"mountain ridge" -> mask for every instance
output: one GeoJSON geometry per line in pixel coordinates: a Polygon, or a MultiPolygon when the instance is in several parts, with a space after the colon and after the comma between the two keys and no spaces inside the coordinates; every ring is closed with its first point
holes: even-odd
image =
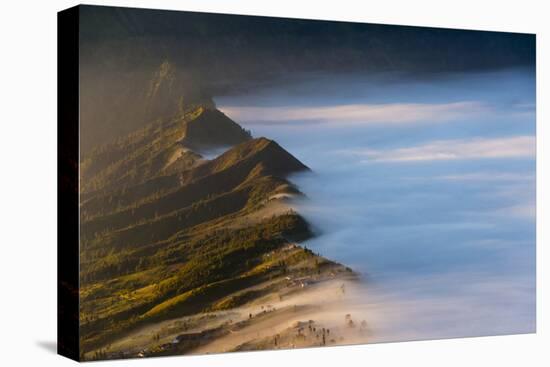
{"type": "Polygon", "coordinates": [[[289,198],[304,195],[287,178],[294,173],[311,171],[308,167],[273,140],[262,137],[256,138],[211,104],[190,106],[170,118],[158,118],[146,126],[115,141],[96,148],[82,160],[80,218],[80,340],[85,360],[103,356],[97,350],[138,327],[181,316],[236,307],[248,301],[239,294],[250,292],[250,288],[271,284],[285,290],[288,275],[301,276],[307,267],[309,276],[329,280],[337,274],[352,275],[351,270],[321,257],[297,245],[293,245],[291,253],[284,249],[293,241],[304,240],[314,235],[309,225],[289,204],[289,198]],[[225,152],[210,160],[204,159],[199,149],[228,146],[225,152]],[[276,252],[281,260],[276,264],[270,254],[276,252]]]}
{"type": "Polygon", "coordinates": [[[87,193],[104,189],[114,185],[132,186],[158,176],[166,175],[196,166],[201,160],[200,148],[208,148],[220,146],[231,146],[251,139],[251,135],[219,110],[201,104],[187,109],[183,112],[171,118],[158,119],[146,126],[115,141],[96,148],[83,158],[81,163],[82,193],[87,193]],[[216,133],[214,139],[208,139],[214,129],[216,133]]]}
{"type": "MultiPolygon", "coordinates": [[[[162,195],[152,202],[137,204],[129,208],[104,214],[101,222],[112,223],[131,223],[132,219],[136,214],[144,218],[167,214],[206,197],[233,191],[247,185],[254,184],[256,179],[268,175],[285,177],[292,173],[310,170],[275,142],[265,138],[256,138],[248,141],[234,147],[213,160],[177,174],[178,178],[172,180],[177,187],[169,193],[162,195]],[[116,219],[122,217],[127,220],[116,219]]],[[[96,218],[94,225],[93,210],[89,210],[89,206],[86,202],[81,209],[84,213],[84,217],[91,215],[91,220],[84,219],[83,235],[92,235],[87,231],[98,226],[96,218]]],[[[106,208],[109,203],[103,203],[101,207],[106,208]]],[[[107,198],[106,202],[112,202],[112,198],[107,198]]]]}

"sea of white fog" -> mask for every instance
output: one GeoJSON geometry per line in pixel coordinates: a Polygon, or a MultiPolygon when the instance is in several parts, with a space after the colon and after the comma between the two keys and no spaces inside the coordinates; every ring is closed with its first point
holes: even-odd
{"type": "Polygon", "coordinates": [[[290,178],[308,198],[294,204],[313,226],[318,235],[304,244],[324,256],[342,263],[362,274],[363,284],[353,293],[353,308],[367,311],[374,341],[393,341],[535,332],[535,71],[522,69],[466,73],[409,76],[397,74],[374,75],[302,75],[246,93],[216,98],[217,106],[256,137],[264,136],[274,140],[309,167],[313,173],[296,175],[290,178]]]}

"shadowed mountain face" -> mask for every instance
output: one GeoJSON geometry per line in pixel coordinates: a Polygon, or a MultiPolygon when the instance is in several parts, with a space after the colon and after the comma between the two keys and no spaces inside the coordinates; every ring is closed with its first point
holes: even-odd
{"type": "MultiPolygon", "coordinates": [[[[83,236],[94,240],[84,241],[85,246],[97,243],[102,247],[106,242],[131,245],[148,241],[136,235],[135,241],[120,241],[119,238],[126,238],[137,231],[151,232],[149,236],[157,236],[155,230],[146,228],[159,226],[164,223],[174,222],[174,226],[166,225],[166,231],[172,233],[178,232],[184,227],[201,223],[196,219],[207,209],[214,212],[205,216],[206,220],[227,213],[231,213],[263,201],[276,194],[297,192],[284,178],[291,173],[309,169],[274,142],[264,138],[250,140],[236,146],[212,161],[196,160],[191,168],[184,167],[178,172],[168,175],[159,176],[154,174],[137,185],[118,186],[113,190],[106,189],[86,195],[81,207],[81,213],[83,224],[81,231],[83,236]],[[119,231],[96,242],[97,234],[106,229],[119,231]],[[181,219],[181,213],[194,213],[199,215],[186,221],[181,219]],[[194,211],[193,204],[202,201],[204,209],[194,211]],[[132,226],[141,222],[148,222],[146,226],[132,226]]],[[[107,189],[113,186],[106,184],[107,189]]]]}
{"type": "Polygon", "coordinates": [[[169,175],[195,166],[201,162],[200,149],[205,149],[222,146],[231,146],[251,139],[250,134],[218,110],[210,103],[183,108],[171,118],[160,118],[143,128],[112,143],[96,148],[83,159],[81,168],[82,182],[82,193],[86,194],[90,192],[101,190],[105,191],[114,186],[120,187],[131,186],[141,183],[153,178],[169,175]]]}
{"type": "Polygon", "coordinates": [[[238,125],[218,110],[211,108],[201,108],[197,113],[196,117],[185,124],[184,136],[182,140],[182,144],[196,150],[205,150],[222,146],[234,145],[244,141],[250,138],[249,133],[245,131],[238,125]]]}
{"type": "Polygon", "coordinates": [[[95,148],[81,163],[81,261],[80,265],[81,299],[81,343],[84,353],[99,348],[139,326],[173,317],[198,313],[218,305],[235,305],[231,295],[286,272],[282,267],[263,267],[266,254],[288,244],[288,239],[301,239],[310,236],[309,226],[298,214],[289,209],[273,210],[273,205],[281,206],[280,198],[301,194],[285,177],[292,173],[309,169],[275,142],[265,138],[252,139],[250,134],[210,104],[197,104],[180,110],[174,117],[156,120],[147,126],[112,143],[95,148]],[[194,148],[233,146],[213,160],[205,160],[194,148]],[[190,295],[201,294],[199,298],[190,295]]]}

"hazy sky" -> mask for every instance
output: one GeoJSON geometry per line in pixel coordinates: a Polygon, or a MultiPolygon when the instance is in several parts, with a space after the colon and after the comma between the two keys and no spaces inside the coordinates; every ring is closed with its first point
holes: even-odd
{"type": "Polygon", "coordinates": [[[390,321],[380,322],[378,340],[410,339],[494,334],[535,331],[535,82],[533,71],[528,68],[479,73],[443,74],[425,79],[393,74],[370,77],[354,74],[336,76],[308,75],[280,88],[268,89],[251,94],[216,99],[220,108],[254,134],[274,139],[311,168],[315,173],[291,178],[310,199],[298,205],[299,209],[319,231],[319,236],[306,244],[327,257],[340,261],[365,274],[370,292],[364,302],[382,302],[380,317],[394,314],[390,321]]]}

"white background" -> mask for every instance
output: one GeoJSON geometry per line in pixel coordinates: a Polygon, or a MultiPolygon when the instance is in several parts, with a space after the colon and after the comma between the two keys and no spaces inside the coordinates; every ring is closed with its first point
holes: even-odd
{"type": "MultiPolygon", "coordinates": [[[[56,322],[56,12],[78,3],[71,1],[3,1],[0,25],[0,95],[0,152],[0,366],[62,366],[76,363],[55,354],[56,322]]],[[[275,352],[240,353],[194,357],[177,357],[99,363],[106,366],[123,366],[133,364],[137,366],[260,366],[363,366],[367,365],[386,366],[400,365],[415,366],[547,366],[550,361],[550,337],[548,287],[550,260],[546,246],[548,242],[548,190],[550,186],[548,170],[549,128],[543,122],[548,119],[548,85],[550,69],[548,11],[544,8],[545,1],[485,1],[479,0],[429,1],[425,0],[376,2],[339,0],[331,2],[287,0],[270,1],[238,0],[216,0],[99,1],[91,3],[100,4],[323,19],[537,33],[537,219],[537,330],[537,334],[526,335],[370,345],[275,352]]]]}

